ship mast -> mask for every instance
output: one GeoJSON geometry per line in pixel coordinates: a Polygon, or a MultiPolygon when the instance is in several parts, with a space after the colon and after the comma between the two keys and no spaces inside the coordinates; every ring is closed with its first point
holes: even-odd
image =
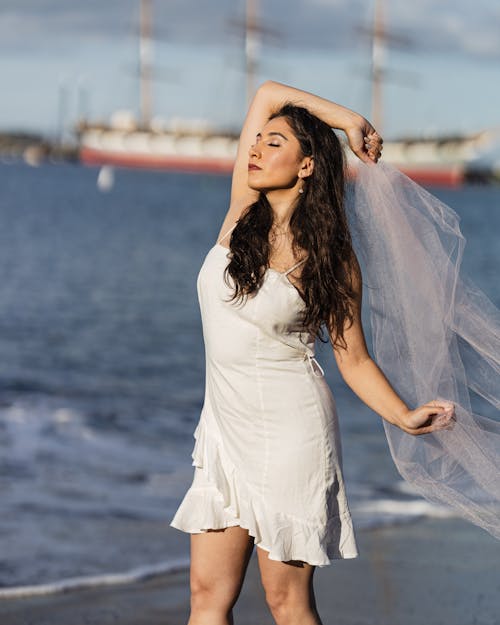
{"type": "Polygon", "coordinates": [[[140,0],[140,28],[139,51],[140,92],[140,119],[142,127],[149,128],[152,114],[152,91],[151,87],[152,65],[152,55],[151,0],[140,0]]]}
{"type": "MultiPolygon", "coordinates": [[[[371,29],[361,29],[369,34],[372,46],[371,71],[371,119],[376,129],[380,132],[384,132],[383,97],[383,83],[391,78],[387,71],[386,50],[390,46],[406,49],[412,47],[412,41],[406,36],[388,32],[385,16],[386,0],[374,0],[374,11],[371,29]]],[[[410,78],[407,72],[398,72],[395,77],[396,82],[405,82],[415,86],[416,77],[410,78]]],[[[394,72],[392,72],[393,77],[394,81],[394,72]]]]}
{"type": "Polygon", "coordinates": [[[247,109],[249,107],[255,91],[255,83],[257,64],[257,60],[260,43],[259,35],[260,29],[257,20],[258,7],[257,6],[257,0],[246,0],[245,33],[245,58],[246,80],[246,93],[247,109]]]}
{"type": "Polygon", "coordinates": [[[384,72],[385,50],[384,46],[387,35],[385,28],[383,10],[383,0],[375,0],[372,42],[371,86],[371,119],[375,128],[381,133],[383,132],[383,102],[382,87],[384,76],[384,72]]]}

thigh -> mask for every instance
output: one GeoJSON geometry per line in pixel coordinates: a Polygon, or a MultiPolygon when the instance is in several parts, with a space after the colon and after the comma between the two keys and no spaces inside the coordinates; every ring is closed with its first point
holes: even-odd
{"type": "Polygon", "coordinates": [[[190,574],[192,590],[208,590],[215,588],[226,594],[234,594],[236,600],[242,585],[245,573],[253,550],[254,540],[249,534],[247,530],[237,526],[217,530],[211,530],[201,533],[191,534],[191,561],[190,574]]]}

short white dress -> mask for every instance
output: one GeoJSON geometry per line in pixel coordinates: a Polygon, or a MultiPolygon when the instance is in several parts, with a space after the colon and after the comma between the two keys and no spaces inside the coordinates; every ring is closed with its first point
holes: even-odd
{"type": "MultiPolygon", "coordinates": [[[[300,560],[316,566],[327,566],[332,559],[358,557],[358,551],[342,473],[341,443],[335,401],[314,352],[314,336],[300,329],[300,319],[306,307],[298,291],[287,277],[304,259],[284,273],[268,268],[259,291],[241,303],[227,302],[234,290],[224,282],[224,270],[228,262],[229,249],[218,242],[209,250],[198,275],[197,288],[202,320],[206,362],[206,378],[204,404],[194,433],[195,443],[193,453],[194,478],[169,525],[190,534],[234,526],[246,528],[257,546],[269,552],[269,559],[280,561],[300,560]]],[[[220,240],[231,232],[235,225],[220,240]]]]}

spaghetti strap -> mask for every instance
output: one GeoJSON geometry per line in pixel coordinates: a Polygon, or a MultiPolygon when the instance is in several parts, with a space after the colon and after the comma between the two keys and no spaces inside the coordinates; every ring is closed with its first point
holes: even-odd
{"type": "Polygon", "coordinates": [[[218,243],[222,243],[221,242],[236,226],[238,222],[235,222],[231,228],[219,239],[218,243]]]}
{"type": "Polygon", "coordinates": [[[284,273],[285,276],[302,264],[308,258],[306,257],[298,262],[290,268],[285,272],[284,273]]]}

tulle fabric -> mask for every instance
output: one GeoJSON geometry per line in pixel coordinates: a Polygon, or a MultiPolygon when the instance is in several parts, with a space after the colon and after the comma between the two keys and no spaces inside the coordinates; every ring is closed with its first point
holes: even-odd
{"type": "Polygon", "coordinates": [[[458,215],[449,207],[390,165],[379,161],[378,165],[358,163],[354,182],[348,195],[347,207],[355,249],[363,272],[363,298],[368,297],[374,358],[396,391],[411,409],[435,399],[444,399],[454,403],[456,420],[446,429],[417,436],[411,435],[384,420],[384,426],[392,457],[399,472],[427,500],[453,508],[460,515],[500,539],[500,423],[497,418],[500,400],[500,312],[482,291],[460,270],[465,241],[460,231],[458,215]]]}

